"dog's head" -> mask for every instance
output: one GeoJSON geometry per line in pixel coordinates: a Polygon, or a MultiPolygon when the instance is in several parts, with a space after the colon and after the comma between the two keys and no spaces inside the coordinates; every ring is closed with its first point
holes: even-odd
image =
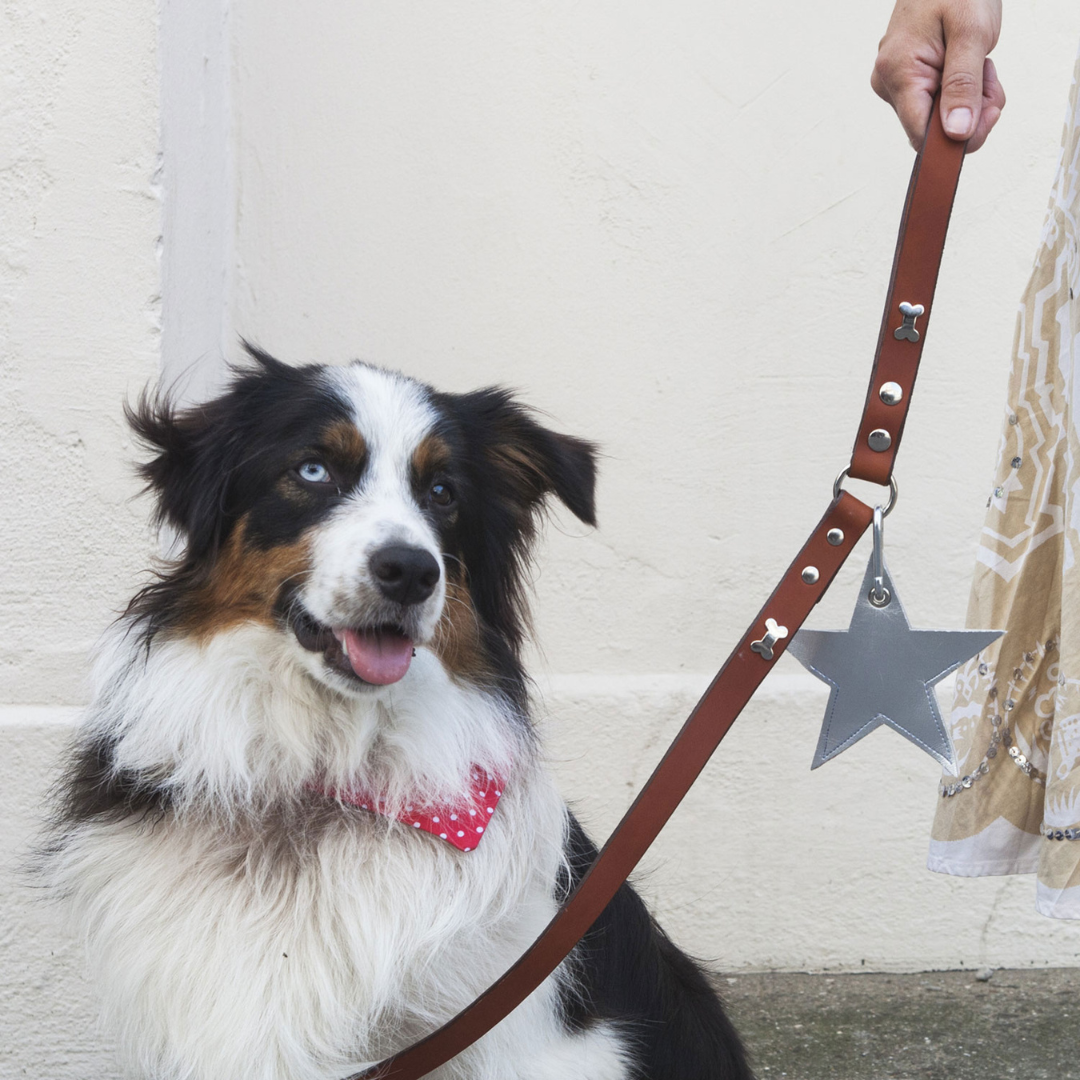
{"type": "Polygon", "coordinates": [[[287,637],[296,659],[321,683],[344,694],[366,695],[407,678],[414,648],[429,648],[455,677],[519,689],[518,655],[527,619],[522,573],[545,499],[553,493],[582,521],[594,525],[594,448],[584,441],[547,430],[503,389],[487,389],[463,395],[439,393],[413,380],[359,362],[343,367],[285,365],[254,349],[255,368],[238,372],[224,394],[205,404],[178,413],[167,401],[144,398],[130,414],[131,423],[156,455],[140,469],[158,498],[158,517],[182,534],[184,555],[132,603],[149,641],[158,634],[205,638],[249,621],[266,624],[287,637]]]}

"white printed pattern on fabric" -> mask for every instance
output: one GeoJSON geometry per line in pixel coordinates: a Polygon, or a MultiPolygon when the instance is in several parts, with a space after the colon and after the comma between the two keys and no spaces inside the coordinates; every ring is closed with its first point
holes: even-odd
{"type": "Polygon", "coordinates": [[[929,869],[961,876],[1038,873],[1036,908],[1048,916],[1080,919],[1080,564],[1080,390],[1075,362],[1080,314],[1080,107],[1078,58],[1055,181],[1030,282],[1019,307],[1007,406],[996,474],[987,502],[968,617],[968,626],[1006,628],[1006,636],[959,670],[950,724],[960,766],[959,777],[943,776],[931,842],[929,869]]]}

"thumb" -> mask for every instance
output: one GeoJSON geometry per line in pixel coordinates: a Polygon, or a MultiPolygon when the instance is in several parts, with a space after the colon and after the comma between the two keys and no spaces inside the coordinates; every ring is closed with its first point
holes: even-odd
{"type": "Polygon", "coordinates": [[[987,52],[986,44],[969,35],[948,40],[941,86],[941,114],[945,132],[953,139],[966,140],[976,132],[981,115],[983,83],[983,70],[987,52]]]}

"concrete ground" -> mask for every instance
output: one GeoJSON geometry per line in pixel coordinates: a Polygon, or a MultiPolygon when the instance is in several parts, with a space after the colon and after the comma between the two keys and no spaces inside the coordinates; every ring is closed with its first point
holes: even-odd
{"type": "Polygon", "coordinates": [[[997,1080],[1080,1080],[1080,968],[1043,970],[1000,970],[984,980],[990,969],[904,975],[875,974],[829,975],[783,974],[745,975],[720,980],[727,1007],[751,1053],[758,1080],[997,1080]]]}

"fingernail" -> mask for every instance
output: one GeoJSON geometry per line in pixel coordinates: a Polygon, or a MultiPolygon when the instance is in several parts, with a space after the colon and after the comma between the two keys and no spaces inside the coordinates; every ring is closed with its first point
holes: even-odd
{"type": "Polygon", "coordinates": [[[972,120],[972,111],[965,107],[951,109],[944,119],[944,129],[950,136],[959,137],[966,136],[970,129],[972,120]]]}

